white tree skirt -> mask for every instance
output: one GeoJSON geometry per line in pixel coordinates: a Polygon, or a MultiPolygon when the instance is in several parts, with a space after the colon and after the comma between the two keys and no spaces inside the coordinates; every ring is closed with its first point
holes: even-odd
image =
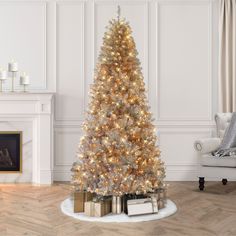
{"type": "Polygon", "coordinates": [[[168,199],[165,208],[161,209],[157,214],[151,214],[135,216],[129,216],[123,213],[121,214],[112,214],[112,213],[102,217],[91,217],[87,216],[83,213],[74,213],[73,208],[73,201],[69,198],[68,198],[61,203],[61,209],[63,213],[74,218],[79,219],[77,220],[96,222],[139,222],[155,220],[161,219],[169,216],[175,213],[177,210],[175,203],[168,199]]]}

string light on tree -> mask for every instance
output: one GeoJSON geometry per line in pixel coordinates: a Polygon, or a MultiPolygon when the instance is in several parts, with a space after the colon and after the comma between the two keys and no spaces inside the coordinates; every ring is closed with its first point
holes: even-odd
{"type": "Polygon", "coordinates": [[[80,143],[78,153],[78,160],[73,166],[72,184],[79,190],[86,190],[91,192],[95,192],[100,195],[109,195],[118,196],[128,193],[145,193],[163,187],[163,180],[165,176],[164,164],[160,159],[160,151],[156,143],[157,139],[152,121],[152,116],[149,110],[141,69],[134,40],[131,34],[132,32],[131,28],[126,20],[120,18],[120,7],[118,7],[118,18],[111,20],[107,31],[103,39],[103,43],[98,61],[94,78],[94,83],[91,88],[90,95],[90,101],[86,118],[83,126],[85,134],[80,143]]]}

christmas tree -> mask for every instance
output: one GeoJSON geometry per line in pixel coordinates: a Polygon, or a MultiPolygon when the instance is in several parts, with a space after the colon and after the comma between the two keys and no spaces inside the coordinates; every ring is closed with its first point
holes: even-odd
{"type": "Polygon", "coordinates": [[[79,190],[85,190],[89,192],[94,192],[100,195],[113,195],[120,196],[127,193],[145,193],[149,191],[153,191],[163,186],[163,180],[165,176],[164,164],[160,159],[160,151],[156,143],[155,127],[152,123],[153,121],[152,116],[149,110],[147,99],[145,93],[145,86],[134,40],[131,35],[132,31],[127,21],[119,18],[111,20],[107,31],[104,36],[100,54],[94,78],[94,83],[91,88],[89,108],[87,114],[83,127],[85,134],[81,139],[78,154],[78,160],[73,166],[72,184],[79,190]]]}

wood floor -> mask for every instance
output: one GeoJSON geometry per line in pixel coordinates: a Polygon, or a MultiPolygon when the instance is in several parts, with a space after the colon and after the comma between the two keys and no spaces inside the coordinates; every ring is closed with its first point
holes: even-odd
{"type": "Polygon", "coordinates": [[[22,184],[16,185],[0,185],[0,236],[8,235],[12,236],[27,235],[32,236],[36,235],[49,236],[114,236],[157,236],[161,235],[174,236],[180,236],[184,235],[191,236],[211,236],[215,235],[224,236],[236,236],[236,182],[229,182],[225,187],[219,182],[214,182],[206,183],[206,192],[199,192],[197,189],[197,182],[170,182],[169,197],[177,204],[178,210],[176,214],[168,218],[162,220],[140,223],[103,223],[81,222],[62,214],[60,210],[60,203],[71,193],[69,184],[57,183],[52,186],[35,186],[22,184]]]}

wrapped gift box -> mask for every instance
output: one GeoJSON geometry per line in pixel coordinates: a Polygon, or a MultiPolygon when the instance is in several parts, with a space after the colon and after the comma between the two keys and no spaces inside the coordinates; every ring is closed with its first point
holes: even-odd
{"type": "Polygon", "coordinates": [[[128,214],[127,201],[129,200],[136,199],[140,199],[147,198],[147,196],[143,194],[125,194],[123,197],[123,205],[124,203],[123,208],[124,213],[128,214]]]}
{"type": "Polygon", "coordinates": [[[121,214],[121,213],[123,210],[123,199],[124,201],[123,197],[119,196],[112,196],[112,213],[115,214],[121,214]]]}
{"type": "Polygon", "coordinates": [[[112,203],[111,199],[102,201],[98,202],[95,202],[95,208],[94,206],[95,213],[94,211],[94,216],[99,217],[101,217],[110,213],[112,209],[111,210],[112,204],[112,203]]]}
{"type": "Polygon", "coordinates": [[[80,212],[84,212],[84,206],[85,202],[90,201],[93,199],[94,195],[94,193],[87,192],[83,191],[75,191],[74,194],[74,212],[76,213],[80,212]]]}
{"type": "Polygon", "coordinates": [[[85,202],[85,214],[86,216],[90,216],[101,217],[110,213],[111,211],[111,199],[107,200],[102,200],[98,202],[88,201],[90,202],[85,202]]]}
{"type": "Polygon", "coordinates": [[[165,207],[165,201],[161,199],[159,200],[158,201],[158,209],[161,209],[165,207]]]}
{"type": "Polygon", "coordinates": [[[90,217],[94,216],[95,208],[95,202],[89,201],[87,202],[85,202],[84,207],[85,205],[84,210],[84,212],[86,216],[92,216],[90,217]]]}
{"type": "Polygon", "coordinates": [[[128,213],[129,216],[137,215],[148,214],[157,213],[158,211],[157,202],[156,204],[156,199],[152,200],[151,198],[144,198],[142,199],[137,199],[129,200],[127,201],[128,213]]]}
{"type": "Polygon", "coordinates": [[[147,193],[147,196],[150,197],[154,197],[158,200],[156,201],[163,200],[165,203],[167,199],[167,189],[165,188],[160,188],[159,190],[158,188],[155,192],[151,192],[147,193]]]}
{"type": "Polygon", "coordinates": [[[151,198],[152,201],[153,213],[158,213],[158,203],[156,198],[154,197],[151,198]]]}

